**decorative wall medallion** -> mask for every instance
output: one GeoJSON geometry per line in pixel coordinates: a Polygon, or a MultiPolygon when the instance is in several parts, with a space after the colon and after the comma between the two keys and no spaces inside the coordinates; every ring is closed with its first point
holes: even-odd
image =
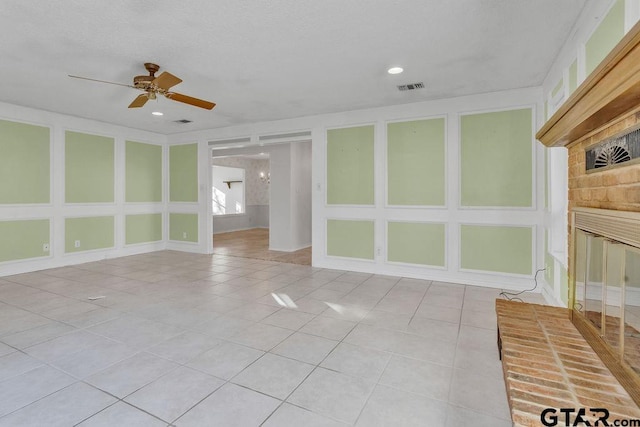
{"type": "Polygon", "coordinates": [[[616,165],[620,165],[635,159],[640,158],[640,129],[639,129],[618,137],[608,139],[587,150],[586,151],[586,171],[602,168],[609,167],[616,165]]]}

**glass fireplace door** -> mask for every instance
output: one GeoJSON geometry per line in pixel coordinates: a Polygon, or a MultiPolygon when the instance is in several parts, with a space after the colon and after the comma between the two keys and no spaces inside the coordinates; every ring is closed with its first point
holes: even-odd
{"type": "Polygon", "coordinates": [[[575,309],[583,314],[596,329],[601,337],[605,334],[606,323],[603,323],[604,314],[605,288],[606,257],[607,253],[605,249],[607,242],[603,238],[577,229],[576,238],[576,298],[575,309]]]}
{"type": "Polygon", "coordinates": [[[640,212],[619,211],[579,207],[574,209],[572,220],[572,257],[569,294],[572,321],[601,359],[632,397],[636,404],[640,405],[640,212]]]}
{"type": "Polygon", "coordinates": [[[625,254],[625,267],[624,280],[625,284],[624,303],[624,360],[636,373],[640,374],[640,269],[640,250],[630,247],[626,247],[625,254]]]}
{"type": "Polygon", "coordinates": [[[574,310],[578,312],[597,330],[597,334],[612,348],[618,359],[632,368],[635,372],[640,373],[640,249],[577,229],[575,236],[575,265],[574,310]]]}

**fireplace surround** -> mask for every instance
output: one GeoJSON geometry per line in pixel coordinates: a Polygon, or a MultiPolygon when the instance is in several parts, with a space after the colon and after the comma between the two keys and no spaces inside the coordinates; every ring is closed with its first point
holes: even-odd
{"type": "Polygon", "coordinates": [[[640,163],[632,159],[609,167],[588,168],[588,152],[640,128],[640,23],[637,23],[600,64],[541,128],[535,137],[548,147],[564,147],[568,149],[568,160],[569,284],[568,289],[569,311],[572,322],[633,399],[640,407],[640,346],[635,340],[640,330],[638,319],[640,300],[640,163]]]}

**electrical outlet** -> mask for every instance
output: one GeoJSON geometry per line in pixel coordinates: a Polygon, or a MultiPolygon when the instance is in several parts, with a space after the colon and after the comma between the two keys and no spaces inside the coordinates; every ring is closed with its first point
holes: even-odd
{"type": "Polygon", "coordinates": [[[186,239],[187,237],[187,232],[183,232],[183,239],[186,239]]]}
{"type": "Polygon", "coordinates": [[[80,248],[81,244],[80,240],[75,240],[74,245],[75,248],[80,248]]]}
{"type": "Polygon", "coordinates": [[[380,256],[381,256],[382,252],[381,254],[382,250],[381,252],[381,247],[377,247],[377,255],[380,256]]]}
{"type": "Polygon", "coordinates": [[[44,243],[43,246],[43,252],[49,252],[50,248],[48,243],[44,243]]]}

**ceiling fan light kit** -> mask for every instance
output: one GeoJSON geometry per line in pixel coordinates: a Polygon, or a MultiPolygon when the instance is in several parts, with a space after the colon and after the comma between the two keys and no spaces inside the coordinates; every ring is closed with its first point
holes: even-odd
{"type": "Polygon", "coordinates": [[[165,71],[156,77],[155,73],[159,71],[160,67],[156,64],[152,63],[145,63],[144,65],[150,75],[142,75],[133,77],[133,85],[129,85],[77,76],[69,75],[69,77],[129,87],[143,91],[144,93],[135,98],[127,108],[139,108],[145,105],[148,100],[155,100],[159,94],[169,99],[190,105],[209,110],[213,109],[216,104],[212,102],[170,91],[169,89],[183,81],[172,74],[165,71]]]}

